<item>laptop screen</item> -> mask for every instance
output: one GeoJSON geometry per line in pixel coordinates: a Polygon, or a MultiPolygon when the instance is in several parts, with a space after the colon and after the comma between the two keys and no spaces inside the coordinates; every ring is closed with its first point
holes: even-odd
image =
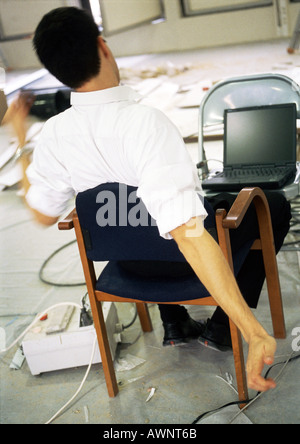
{"type": "Polygon", "coordinates": [[[224,121],[224,166],[280,164],[291,163],[296,162],[297,130],[297,121],[296,106],[294,102],[290,104],[276,105],[229,110],[225,110],[224,121]]]}

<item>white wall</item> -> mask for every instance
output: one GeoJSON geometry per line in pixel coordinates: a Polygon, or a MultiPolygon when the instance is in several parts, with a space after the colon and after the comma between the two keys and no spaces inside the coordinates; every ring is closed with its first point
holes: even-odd
{"type": "MultiPolygon", "coordinates": [[[[275,39],[280,37],[277,32],[274,7],[262,8],[186,18],[182,17],[179,0],[163,0],[166,14],[166,21],[155,25],[145,25],[138,28],[115,35],[109,36],[108,42],[116,56],[121,56],[150,53],[180,51],[198,48],[275,39]]],[[[40,66],[32,48],[31,39],[13,42],[0,43],[0,59],[2,54],[7,66],[13,69],[22,69],[40,66]]],[[[12,16],[16,21],[20,20],[20,26],[29,15],[32,22],[37,24],[43,15],[41,9],[35,6],[39,4],[55,7],[59,4],[76,4],[76,0],[0,0],[0,4],[9,3],[11,8],[17,8],[12,16]]],[[[300,7],[300,3],[292,4],[288,3],[288,38],[292,34],[300,7]]],[[[2,15],[0,19],[5,20],[2,15]]]]}
{"type": "MultiPolygon", "coordinates": [[[[199,48],[275,39],[283,36],[277,34],[275,6],[261,8],[185,18],[182,15],[179,0],[164,0],[167,21],[156,25],[148,25],[117,35],[108,37],[110,46],[116,56],[173,51],[178,51],[199,48]]],[[[288,17],[288,38],[292,35],[300,7],[300,3],[294,4],[287,3],[288,17]]]]}
{"type": "MultiPolygon", "coordinates": [[[[0,0],[0,25],[5,37],[10,37],[17,34],[29,34],[34,31],[43,15],[52,9],[62,6],[79,6],[78,0],[0,0]]],[[[18,69],[22,69],[40,66],[32,47],[32,41],[30,38],[21,40],[2,42],[0,44],[0,66],[4,66],[7,68],[18,69]]]]}

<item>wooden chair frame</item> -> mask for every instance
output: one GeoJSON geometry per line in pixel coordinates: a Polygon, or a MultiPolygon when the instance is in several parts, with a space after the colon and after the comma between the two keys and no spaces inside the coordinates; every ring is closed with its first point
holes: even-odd
{"type": "MultiPolygon", "coordinates": [[[[251,203],[255,205],[259,225],[260,237],[253,244],[251,249],[262,250],[266,274],[266,278],[274,335],[278,339],[284,339],[286,334],[280,284],[276,257],[270,212],[267,200],[262,190],[258,188],[245,188],[239,194],[227,215],[225,210],[217,210],[216,215],[216,223],[220,246],[232,270],[233,264],[229,233],[229,229],[237,229],[241,223],[251,203]]],[[[65,219],[58,224],[59,230],[69,230],[75,228],[76,236],[91,306],[95,329],[97,336],[108,393],[110,397],[115,397],[118,393],[118,387],[102,310],[102,302],[108,301],[132,303],[136,304],[141,325],[143,332],[152,332],[152,325],[147,306],[148,302],[142,302],[138,300],[124,298],[102,292],[95,289],[97,280],[93,262],[87,258],[85,246],[79,221],[75,208],[65,219]]],[[[230,319],[232,343],[239,399],[246,402],[248,398],[248,392],[242,339],[240,331],[230,319]]],[[[212,296],[200,299],[172,303],[174,304],[212,306],[218,305],[212,296]]],[[[158,300],[156,304],[162,304],[158,300]]]]}

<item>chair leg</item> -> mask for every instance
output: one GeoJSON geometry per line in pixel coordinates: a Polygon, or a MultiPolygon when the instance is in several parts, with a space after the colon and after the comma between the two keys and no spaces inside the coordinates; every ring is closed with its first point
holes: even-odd
{"type": "Polygon", "coordinates": [[[274,337],[278,339],[286,339],[286,334],[285,321],[283,307],[281,289],[279,278],[277,262],[275,255],[267,253],[264,254],[264,258],[266,278],[272,321],[273,325],[274,337]]]}
{"type": "MultiPolygon", "coordinates": [[[[230,326],[232,342],[233,351],[237,382],[239,398],[240,401],[246,401],[249,399],[247,383],[245,364],[244,358],[242,338],[240,332],[234,323],[230,319],[230,326]]],[[[243,408],[246,404],[240,404],[240,408],[243,408]]]]}
{"type": "Polygon", "coordinates": [[[280,282],[274,241],[273,231],[271,221],[267,211],[265,209],[261,210],[260,202],[256,202],[258,212],[257,212],[259,220],[261,244],[264,263],[269,300],[273,326],[274,334],[275,338],[280,339],[286,339],[286,332],[284,315],[280,282]]]}
{"type": "Polygon", "coordinates": [[[108,337],[101,303],[94,298],[90,296],[90,300],[95,328],[96,330],[99,347],[102,363],[105,378],[107,387],[108,393],[110,397],[115,397],[119,391],[114,368],[114,364],[112,358],[108,337]]]}
{"type": "Polygon", "coordinates": [[[143,332],[152,332],[153,330],[152,322],[150,317],[148,308],[147,304],[141,303],[137,303],[136,305],[140,321],[143,332]]]}

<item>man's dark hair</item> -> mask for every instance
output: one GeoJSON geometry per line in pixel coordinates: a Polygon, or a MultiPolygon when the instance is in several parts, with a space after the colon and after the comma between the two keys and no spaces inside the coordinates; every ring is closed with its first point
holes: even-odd
{"type": "Polygon", "coordinates": [[[83,10],[73,7],[61,7],[51,11],[44,16],[36,29],[33,41],[34,48],[41,62],[48,70],[53,75],[64,84],[75,89],[81,86],[99,73],[101,66],[101,62],[98,50],[98,45],[97,38],[101,35],[98,27],[89,13],[83,10]]]}

